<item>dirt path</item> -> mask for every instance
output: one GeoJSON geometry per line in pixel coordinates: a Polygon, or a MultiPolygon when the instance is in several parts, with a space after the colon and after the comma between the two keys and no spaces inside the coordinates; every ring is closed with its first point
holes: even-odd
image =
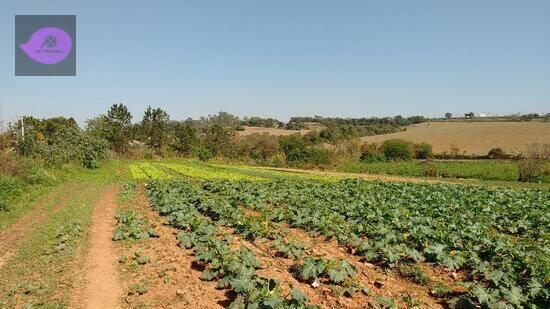
{"type": "Polygon", "coordinates": [[[82,301],[81,307],[86,308],[119,308],[119,297],[121,289],[116,274],[116,265],[117,257],[114,250],[112,242],[112,238],[117,205],[116,199],[118,190],[118,186],[109,186],[102,194],[93,211],[89,255],[86,269],[87,275],[85,294],[82,301]]]}
{"type": "Polygon", "coordinates": [[[71,202],[73,195],[67,193],[77,191],[83,189],[85,185],[73,183],[69,183],[52,193],[41,199],[27,211],[27,213],[6,228],[0,231],[0,268],[15,254],[20,244],[30,235],[32,230],[46,221],[50,216],[66,206],[71,202]]]}

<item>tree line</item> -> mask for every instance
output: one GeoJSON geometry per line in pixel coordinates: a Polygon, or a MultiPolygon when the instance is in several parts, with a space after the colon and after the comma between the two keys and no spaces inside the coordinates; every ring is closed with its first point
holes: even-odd
{"type": "MultiPolygon", "coordinates": [[[[84,128],[80,128],[74,119],[63,117],[42,119],[26,116],[11,124],[7,134],[0,134],[0,153],[4,165],[17,170],[17,164],[7,164],[16,161],[15,155],[49,165],[54,165],[69,162],[78,162],[89,169],[97,168],[102,160],[114,158],[150,159],[156,157],[181,157],[194,158],[205,161],[218,157],[250,164],[299,167],[332,166],[352,160],[367,162],[374,162],[395,160],[428,159],[434,157],[431,146],[424,143],[416,144],[400,140],[391,140],[379,145],[362,143],[359,137],[366,135],[382,134],[403,130],[406,125],[426,121],[423,116],[372,118],[349,118],[293,117],[286,125],[276,119],[253,117],[241,118],[225,112],[196,119],[189,118],[182,121],[173,121],[167,111],[149,106],[144,112],[142,118],[137,121],[124,104],[114,104],[105,113],[86,121],[84,128]],[[286,136],[275,136],[265,133],[237,134],[247,125],[281,128],[299,127],[309,123],[320,124],[317,128],[305,134],[298,133],[286,136]],[[8,149],[13,150],[10,155],[5,155],[8,149]]],[[[499,149],[494,149],[485,157],[495,159],[512,158],[499,149]]]]}

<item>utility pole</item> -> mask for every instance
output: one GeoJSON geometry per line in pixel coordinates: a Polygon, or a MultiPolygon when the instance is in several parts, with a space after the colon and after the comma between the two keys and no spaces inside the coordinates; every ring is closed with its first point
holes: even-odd
{"type": "Polygon", "coordinates": [[[21,120],[21,127],[22,141],[25,142],[25,130],[24,121],[24,117],[22,117],[21,120]]]}

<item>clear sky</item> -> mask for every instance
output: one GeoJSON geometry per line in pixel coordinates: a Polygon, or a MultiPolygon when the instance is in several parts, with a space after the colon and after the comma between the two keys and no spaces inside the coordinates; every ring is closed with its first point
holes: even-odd
{"type": "Polygon", "coordinates": [[[286,120],[293,115],[353,116],[420,115],[442,116],[447,111],[457,114],[470,111],[495,113],[550,112],[550,0],[483,0],[323,1],[319,0],[225,1],[175,1],[103,0],[85,1],[65,0],[47,1],[1,0],[0,5],[0,36],[5,40],[0,46],[0,119],[13,120],[15,116],[29,114],[40,117],[60,115],[73,116],[80,122],[105,111],[111,104],[121,102],[128,105],[138,121],[147,105],[163,107],[176,119],[212,114],[221,110],[240,115],[274,117],[286,120]],[[77,14],[77,77],[14,77],[14,18],[15,14],[77,14]]]}

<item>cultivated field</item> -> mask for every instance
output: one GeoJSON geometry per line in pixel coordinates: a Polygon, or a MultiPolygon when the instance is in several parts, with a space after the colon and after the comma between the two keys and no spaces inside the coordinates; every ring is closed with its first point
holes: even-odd
{"type": "Polygon", "coordinates": [[[392,134],[363,137],[362,141],[379,143],[391,138],[399,138],[415,142],[426,142],[432,145],[435,153],[450,152],[452,147],[457,146],[461,153],[465,151],[467,154],[482,155],[486,155],[489,150],[495,147],[500,147],[510,154],[516,147],[524,151],[530,144],[537,143],[550,143],[550,122],[538,122],[532,121],[530,122],[431,122],[412,125],[408,127],[406,131],[392,134]]]}
{"type": "MultiPolygon", "coordinates": [[[[211,288],[210,282],[230,295],[229,299],[213,290],[212,295],[219,303],[226,301],[234,306],[279,306],[289,308],[318,305],[324,308],[344,308],[443,307],[458,303],[473,305],[478,302],[490,307],[515,306],[545,302],[547,266],[545,256],[548,251],[548,221],[544,215],[550,208],[548,191],[534,190],[492,189],[460,185],[397,183],[345,179],[304,174],[284,174],[277,171],[241,166],[212,165],[189,161],[176,163],[137,163],[130,166],[131,173],[136,180],[147,181],[147,192],[151,205],[178,233],[179,246],[195,260],[195,275],[203,280],[190,282],[184,291],[199,291],[211,288]]],[[[166,293],[166,285],[150,285],[147,290],[157,298],[133,297],[126,300],[130,303],[146,300],[158,302],[158,293],[166,293]]]]}
{"type": "Polygon", "coordinates": [[[543,188],[490,187],[443,183],[435,179],[393,178],[389,176],[341,174],[207,163],[190,160],[160,160],[156,161],[113,161],[96,170],[67,169],[65,182],[44,185],[48,192],[33,202],[31,196],[18,195],[20,202],[9,199],[9,211],[0,212],[0,308],[44,307],[49,308],[416,308],[520,308],[547,308],[549,303],[548,272],[550,191],[543,188]]]}

